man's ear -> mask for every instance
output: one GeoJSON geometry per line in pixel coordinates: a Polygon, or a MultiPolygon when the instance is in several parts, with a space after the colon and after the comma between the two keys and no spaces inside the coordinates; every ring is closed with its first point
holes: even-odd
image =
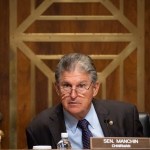
{"type": "Polygon", "coordinates": [[[98,92],[100,87],[100,83],[97,81],[98,82],[94,83],[93,88],[93,97],[95,97],[96,96],[98,92]]]}
{"type": "Polygon", "coordinates": [[[57,83],[54,83],[55,89],[58,95],[60,95],[59,87],[57,83]]]}

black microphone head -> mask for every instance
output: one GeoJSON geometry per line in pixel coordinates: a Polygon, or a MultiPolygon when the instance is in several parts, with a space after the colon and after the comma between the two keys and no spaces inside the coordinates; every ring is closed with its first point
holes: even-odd
{"type": "Polygon", "coordinates": [[[105,123],[109,123],[109,119],[105,119],[104,122],[105,123]]]}

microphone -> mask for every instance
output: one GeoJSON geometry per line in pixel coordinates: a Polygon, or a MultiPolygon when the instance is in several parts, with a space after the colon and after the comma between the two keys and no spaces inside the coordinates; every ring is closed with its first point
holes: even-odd
{"type": "Polygon", "coordinates": [[[109,121],[109,119],[105,119],[104,122],[105,123],[107,124],[109,121]]]}

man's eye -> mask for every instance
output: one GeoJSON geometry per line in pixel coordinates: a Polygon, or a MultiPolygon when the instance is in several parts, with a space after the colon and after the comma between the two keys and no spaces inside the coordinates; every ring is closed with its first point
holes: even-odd
{"type": "Polygon", "coordinates": [[[65,88],[70,88],[72,86],[69,84],[63,84],[62,87],[65,88]]]}
{"type": "Polygon", "coordinates": [[[85,88],[87,86],[84,84],[80,84],[79,83],[78,88],[85,88]]]}

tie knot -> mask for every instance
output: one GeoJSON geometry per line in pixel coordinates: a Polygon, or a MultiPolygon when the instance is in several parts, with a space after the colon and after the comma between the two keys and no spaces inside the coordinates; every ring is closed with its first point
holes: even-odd
{"type": "Polygon", "coordinates": [[[88,126],[89,122],[85,119],[81,120],[80,121],[79,119],[78,124],[77,126],[83,130],[87,130],[88,128],[88,126]]]}

